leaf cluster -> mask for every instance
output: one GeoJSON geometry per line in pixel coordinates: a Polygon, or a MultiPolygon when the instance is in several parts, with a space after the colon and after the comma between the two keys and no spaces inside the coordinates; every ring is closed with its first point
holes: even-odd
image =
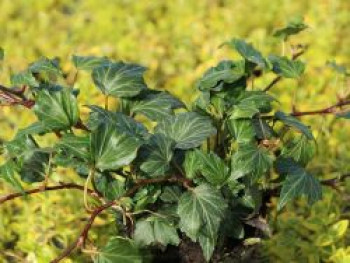
{"type": "MultiPolygon", "coordinates": [[[[76,173],[92,182],[93,189],[105,200],[116,200],[119,210],[113,210],[120,230],[126,227],[127,231],[119,231],[96,256],[96,262],[114,262],[121,259],[125,262],[142,262],[143,254],[141,250],[151,247],[164,248],[168,245],[178,245],[184,236],[200,244],[205,258],[208,262],[221,242],[230,238],[239,239],[249,237],[249,233],[245,233],[248,218],[259,217],[264,206],[263,196],[274,191],[273,185],[281,185],[278,209],[282,209],[288,201],[304,195],[311,204],[322,198],[321,186],[318,179],[308,171],[307,166],[314,154],[314,138],[310,128],[293,115],[278,110],[278,100],[267,92],[249,85],[258,75],[273,74],[277,77],[299,79],[305,70],[305,65],[301,60],[275,55],[265,56],[251,44],[241,39],[234,39],[224,44],[241,55],[239,60],[224,60],[206,71],[197,84],[199,95],[193,105],[188,106],[170,93],[149,88],[144,78],[146,68],[137,64],[110,60],[104,57],[82,56],[73,56],[72,61],[78,71],[88,72],[94,85],[106,98],[114,101],[118,106],[116,110],[109,109],[107,102],[104,108],[99,105],[83,105],[89,109],[89,117],[83,121],[78,91],[64,84],[64,75],[57,59],[43,58],[33,63],[24,71],[11,76],[12,85],[27,85],[26,96],[36,101],[33,111],[37,118],[36,122],[18,132],[14,139],[3,144],[3,151],[6,161],[1,167],[1,178],[23,192],[22,182],[33,183],[45,181],[57,167],[74,169],[76,173]],[[50,147],[40,146],[40,136],[54,134],[58,137],[50,147]]],[[[289,35],[301,31],[302,25],[292,24],[276,35],[289,35]]]]}

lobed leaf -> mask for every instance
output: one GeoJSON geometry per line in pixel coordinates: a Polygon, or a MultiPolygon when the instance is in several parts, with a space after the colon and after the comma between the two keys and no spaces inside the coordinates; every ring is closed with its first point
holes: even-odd
{"type": "Polygon", "coordinates": [[[99,176],[95,177],[95,183],[96,187],[100,193],[102,193],[103,196],[109,200],[115,200],[121,197],[125,192],[125,179],[123,178],[114,178],[110,175],[107,173],[101,173],[103,174],[99,174],[99,176]]]}
{"type": "Polygon", "coordinates": [[[16,177],[17,168],[15,162],[11,160],[10,160],[1,166],[0,167],[0,178],[4,180],[4,181],[8,183],[17,190],[21,191],[25,191],[24,190],[20,182],[16,177]]]}
{"type": "Polygon", "coordinates": [[[98,106],[94,105],[90,105],[87,107],[91,110],[88,122],[88,127],[93,130],[95,129],[102,123],[114,125],[116,129],[129,135],[143,140],[148,137],[148,132],[144,125],[136,121],[132,118],[120,112],[113,112],[105,110],[98,106]]]}
{"type": "Polygon", "coordinates": [[[278,210],[280,210],[284,207],[287,202],[298,197],[302,195],[306,196],[309,204],[311,204],[322,198],[322,190],[320,182],[312,175],[308,173],[305,169],[301,167],[296,164],[290,163],[288,167],[289,168],[284,170],[287,171],[287,177],[283,183],[278,204],[278,210]]]}
{"type": "Polygon", "coordinates": [[[133,97],[139,94],[142,90],[146,88],[143,77],[146,68],[136,64],[128,64],[121,62],[111,63],[94,68],[92,72],[92,77],[95,84],[101,91],[104,95],[108,96],[121,97],[133,97]]]}
{"type": "Polygon", "coordinates": [[[170,163],[173,157],[173,151],[175,143],[173,140],[167,137],[162,134],[155,134],[150,137],[149,141],[145,145],[147,152],[147,156],[144,161],[139,168],[146,173],[151,176],[158,176],[166,174],[170,168],[170,163]]]}
{"type": "Polygon", "coordinates": [[[13,75],[12,74],[10,78],[12,86],[19,86],[24,85],[32,87],[39,87],[39,84],[30,71],[24,71],[13,75]]]}
{"type": "Polygon", "coordinates": [[[49,59],[45,57],[42,57],[41,59],[31,64],[30,64],[29,68],[28,68],[30,72],[35,73],[40,73],[45,74],[52,75],[57,77],[62,75],[61,69],[60,69],[58,60],[56,59],[49,59]]]}
{"type": "Polygon", "coordinates": [[[138,150],[142,143],[137,137],[130,136],[130,134],[124,132],[117,129],[114,124],[108,123],[101,123],[97,128],[91,132],[90,137],[90,145],[91,159],[93,162],[95,167],[101,170],[114,170],[130,164],[135,158],[138,150]]]}
{"type": "Polygon", "coordinates": [[[295,160],[297,162],[303,165],[305,165],[311,160],[314,155],[314,148],[310,141],[306,138],[307,137],[302,135],[300,138],[295,138],[287,143],[283,148],[281,154],[282,157],[287,158],[291,158],[295,160]]]}
{"type": "Polygon", "coordinates": [[[235,138],[238,143],[244,143],[251,142],[255,137],[255,131],[251,120],[247,119],[229,119],[227,120],[228,130],[229,130],[231,135],[235,138]]]}
{"type": "Polygon", "coordinates": [[[50,131],[51,130],[44,126],[42,122],[35,122],[30,125],[24,128],[19,130],[18,133],[19,136],[33,135],[37,135],[37,134],[41,135],[50,132],[50,131]]]}
{"type": "Polygon", "coordinates": [[[273,157],[266,148],[258,146],[252,143],[249,143],[240,145],[236,153],[232,155],[231,162],[231,180],[239,178],[245,176],[249,174],[252,182],[253,182],[259,179],[272,167],[273,157]]]}
{"type": "Polygon", "coordinates": [[[114,237],[110,238],[106,246],[99,250],[95,259],[94,260],[95,263],[113,263],[117,262],[130,263],[142,263],[143,261],[142,256],[139,250],[133,241],[129,239],[125,239],[120,237],[114,237]]]}
{"type": "Polygon", "coordinates": [[[163,191],[160,197],[163,202],[172,203],[177,203],[181,195],[181,189],[177,186],[167,186],[165,187],[164,187],[163,191]]]}
{"type": "Polygon", "coordinates": [[[69,153],[70,155],[71,156],[79,158],[82,160],[86,161],[90,161],[90,154],[89,149],[90,143],[90,139],[88,136],[80,137],[76,136],[72,134],[65,134],[59,141],[56,145],[57,148],[65,151],[69,153]]]}
{"type": "Polygon", "coordinates": [[[301,77],[305,70],[305,65],[302,61],[298,60],[293,60],[286,58],[288,57],[276,56],[269,56],[269,59],[273,66],[273,71],[277,74],[283,77],[288,78],[292,78],[296,79],[301,77]]]}
{"type": "Polygon", "coordinates": [[[195,150],[197,158],[199,162],[199,170],[209,183],[213,185],[219,186],[223,185],[226,181],[229,175],[229,169],[221,158],[214,153],[204,153],[203,151],[199,150],[195,150]]]}
{"type": "Polygon", "coordinates": [[[64,89],[57,91],[53,91],[43,90],[39,91],[34,108],[34,112],[40,121],[46,129],[57,130],[65,130],[70,128],[78,122],[79,118],[79,110],[77,101],[76,97],[72,94],[70,89],[64,89]]]}
{"type": "Polygon", "coordinates": [[[206,184],[202,184],[193,189],[182,194],[178,204],[177,214],[180,218],[179,227],[193,242],[199,240],[203,250],[205,253],[207,260],[211,257],[213,251],[213,247],[216,243],[217,235],[220,224],[224,216],[227,205],[220,192],[214,188],[206,184]],[[207,241],[211,242],[211,245],[208,245],[207,241]]]}
{"type": "Polygon", "coordinates": [[[307,126],[302,123],[296,118],[292,116],[288,115],[287,115],[284,113],[279,111],[275,113],[275,117],[286,125],[296,129],[300,131],[303,134],[309,139],[314,139],[313,135],[311,131],[307,126]]]}
{"type": "Polygon", "coordinates": [[[168,244],[177,246],[180,242],[180,240],[175,227],[168,220],[154,217],[150,217],[143,220],[139,220],[136,224],[133,238],[138,246],[143,247],[151,245],[157,245],[159,244],[165,246],[170,245],[168,244]]]}
{"type": "Polygon", "coordinates": [[[73,55],[72,57],[72,61],[74,65],[77,69],[84,70],[92,70],[97,67],[102,65],[111,63],[110,60],[105,57],[87,56],[81,56],[73,55]]]}
{"type": "Polygon", "coordinates": [[[285,42],[290,36],[297,34],[302,31],[309,27],[303,22],[303,18],[301,17],[297,17],[288,23],[286,27],[279,29],[273,34],[273,36],[282,38],[285,42]]]}
{"type": "Polygon", "coordinates": [[[267,113],[271,111],[272,109],[271,102],[275,100],[275,98],[265,92],[261,91],[244,91],[238,99],[238,106],[249,107],[255,108],[255,110],[257,110],[262,113],[267,113]]]}
{"type": "Polygon", "coordinates": [[[238,80],[245,75],[245,65],[244,61],[236,61],[238,62],[224,60],[220,62],[216,67],[213,67],[206,71],[203,76],[199,81],[198,86],[201,91],[206,91],[214,88],[221,82],[228,83],[232,83],[238,80]]]}
{"type": "Polygon", "coordinates": [[[173,109],[182,108],[186,106],[179,100],[167,92],[160,92],[158,93],[150,93],[140,100],[135,102],[131,104],[130,110],[131,114],[133,113],[137,113],[145,115],[148,118],[154,121],[160,120],[173,114],[173,109]]]}
{"type": "Polygon", "coordinates": [[[268,67],[266,61],[260,52],[256,49],[250,44],[241,39],[234,39],[229,42],[225,43],[226,44],[230,46],[228,47],[234,48],[242,57],[248,61],[253,63],[264,69],[268,67]]]}
{"type": "Polygon", "coordinates": [[[161,133],[175,141],[175,148],[186,150],[187,149],[194,148],[200,146],[205,139],[212,135],[216,133],[216,129],[213,126],[210,118],[206,117],[194,112],[187,112],[185,113],[181,113],[162,120],[158,124],[155,129],[155,133],[161,133]]]}
{"type": "Polygon", "coordinates": [[[190,179],[196,178],[195,177],[196,175],[200,169],[201,163],[200,159],[198,155],[199,151],[193,150],[195,151],[186,151],[185,155],[185,159],[183,163],[183,167],[185,172],[185,176],[190,179]]]}

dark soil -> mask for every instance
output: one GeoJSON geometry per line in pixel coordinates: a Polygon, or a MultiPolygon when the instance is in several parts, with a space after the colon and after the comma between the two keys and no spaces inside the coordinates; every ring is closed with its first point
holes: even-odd
{"type": "MultiPolygon", "coordinates": [[[[206,262],[203,256],[202,251],[198,243],[194,243],[188,239],[183,239],[178,247],[170,246],[164,251],[157,251],[154,255],[153,263],[204,263],[206,262]]],[[[260,247],[258,245],[250,246],[245,246],[241,244],[234,242],[234,244],[229,244],[221,251],[215,251],[211,261],[211,263],[260,263],[262,262],[260,253],[259,252],[260,247]]]]}

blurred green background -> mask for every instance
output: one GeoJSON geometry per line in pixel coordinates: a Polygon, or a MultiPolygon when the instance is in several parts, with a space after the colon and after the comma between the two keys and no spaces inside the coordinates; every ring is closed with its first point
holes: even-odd
{"type": "MultiPolygon", "coordinates": [[[[189,103],[195,98],[195,82],[206,69],[224,58],[236,56],[232,51],[218,48],[221,43],[234,37],[245,38],[251,42],[265,54],[280,52],[282,44],[271,36],[275,29],[283,26],[291,17],[302,15],[310,28],[290,41],[295,44],[300,43],[309,45],[309,49],[302,59],[308,64],[305,76],[298,82],[285,80],[272,90],[286,110],[290,110],[293,102],[302,110],[316,109],[328,106],[336,102],[336,96],[349,93],[350,83],[325,65],[328,60],[335,60],[339,63],[350,64],[350,0],[344,0],[245,0],[154,0],[150,1],[116,0],[0,0],[0,46],[5,49],[5,61],[1,64],[0,83],[8,85],[10,73],[26,69],[27,64],[43,56],[51,58],[58,56],[65,71],[74,73],[70,58],[71,54],[88,55],[104,55],[118,60],[133,61],[149,67],[147,78],[150,87],[169,90],[189,103]]],[[[263,242],[263,259],[269,262],[325,262],[350,263],[350,235],[348,230],[350,182],[345,180],[339,192],[325,188],[324,199],[311,208],[301,202],[294,203],[277,216],[273,202],[271,206],[270,223],[275,233],[270,241],[263,242]]],[[[74,240],[86,217],[83,207],[81,193],[61,191],[32,196],[26,200],[17,200],[0,206],[0,262],[31,262],[46,263],[61,251],[62,247],[74,240]]],[[[350,171],[350,123],[339,122],[329,117],[305,118],[306,122],[314,127],[314,133],[318,142],[318,153],[310,168],[319,178],[332,178],[350,171]]],[[[14,131],[31,123],[35,116],[21,108],[0,107],[0,140],[9,139],[15,135],[14,131]]],[[[81,73],[75,86],[81,89],[80,103],[102,103],[87,73],[81,73]]],[[[91,240],[97,239],[106,234],[113,225],[107,220],[100,219],[91,233],[91,240]]],[[[58,171],[50,181],[60,181],[82,180],[66,171],[58,171]]],[[[89,253],[75,253],[67,262],[89,262],[89,253]]],[[[0,182],[0,196],[14,190],[0,182]]],[[[257,82],[257,87],[264,87],[270,80],[266,79],[257,82]]]]}

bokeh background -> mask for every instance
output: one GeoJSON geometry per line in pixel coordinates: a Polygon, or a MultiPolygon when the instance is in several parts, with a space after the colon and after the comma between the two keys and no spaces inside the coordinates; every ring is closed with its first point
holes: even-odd
{"type": "MultiPolygon", "coordinates": [[[[277,85],[272,92],[279,100],[284,110],[290,110],[293,103],[301,110],[324,108],[336,102],[337,95],[342,96],[350,91],[350,82],[327,66],[325,62],[334,60],[345,65],[350,64],[350,0],[344,0],[196,0],[0,0],[0,45],[5,51],[5,61],[1,64],[0,83],[10,86],[9,77],[11,73],[25,69],[29,63],[43,56],[51,58],[58,56],[65,71],[72,72],[73,68],[70,58],[72,54],[108,56],[117,60],[133,61],[148,66],[147,81],[150,87],[167,90],[190,103],[196,95],[195,86],[196,81],[206,69],[222,59],[237,56],[231,51],[219,47],[221,43],[234,37],[246,38],[265,54],[281,51],[281,43],[272,37],[274,30],[284,25],[294,16],[303,16],[309,28],[299,36],[291,38],[291,44],[301,43],[310,45],[302,59],[308,64],[305,76],[299,81],[284,81],[277,85]]],[[[348,231],[350,183],[348,179],[339,188],[338,192],[333,189],[325,189],[324,199],[311,208],[301,201],[293,204],[277,216],[274,201],[271,205],[270,224],[274,234],[270,240],[263,242],[263,260],[267,262],[325,262],[350,263],[350,235],[348,231]]],[[[86,217],[83,209],[81,193],[61,191],[56,193],[46,193],[7,203],[0,207],[0,262],[15,262],[46,263],[61,251],[62,247],[74,240],[86,217]]],[[[350,172],[350,122],[339,121],[329,116],[308,118],[304,120],[313,127],[318,144],[317,156],[309,168],[320,178],[331,178],[350,172]]],[[[23,109],[0,107],[0,140],[7,140],[14,136],[14,131],[31,123],[34,117],[23,109]]],[[[81,89],[80,103],[101,103],[97,90],[92,84],[89,75],[82,73],[74,87],[81,89]]],[[[92,240],[105,236],[114,225],[103,217],[96,220],[96,226],[91,233],[92,240]]],[[[78,177],[62,170],[53,176],[52,181],[80,181],[78,177]]],[[[76,253],[65,262],[89,262],[89,256],[85,253],[76,253]]],[[[13,191],[11,187],[0,181],[0,195],[13,191]]],[[[263,87],[270,79],[264,79],[256,83],[257,87],[263,87]]]]}

